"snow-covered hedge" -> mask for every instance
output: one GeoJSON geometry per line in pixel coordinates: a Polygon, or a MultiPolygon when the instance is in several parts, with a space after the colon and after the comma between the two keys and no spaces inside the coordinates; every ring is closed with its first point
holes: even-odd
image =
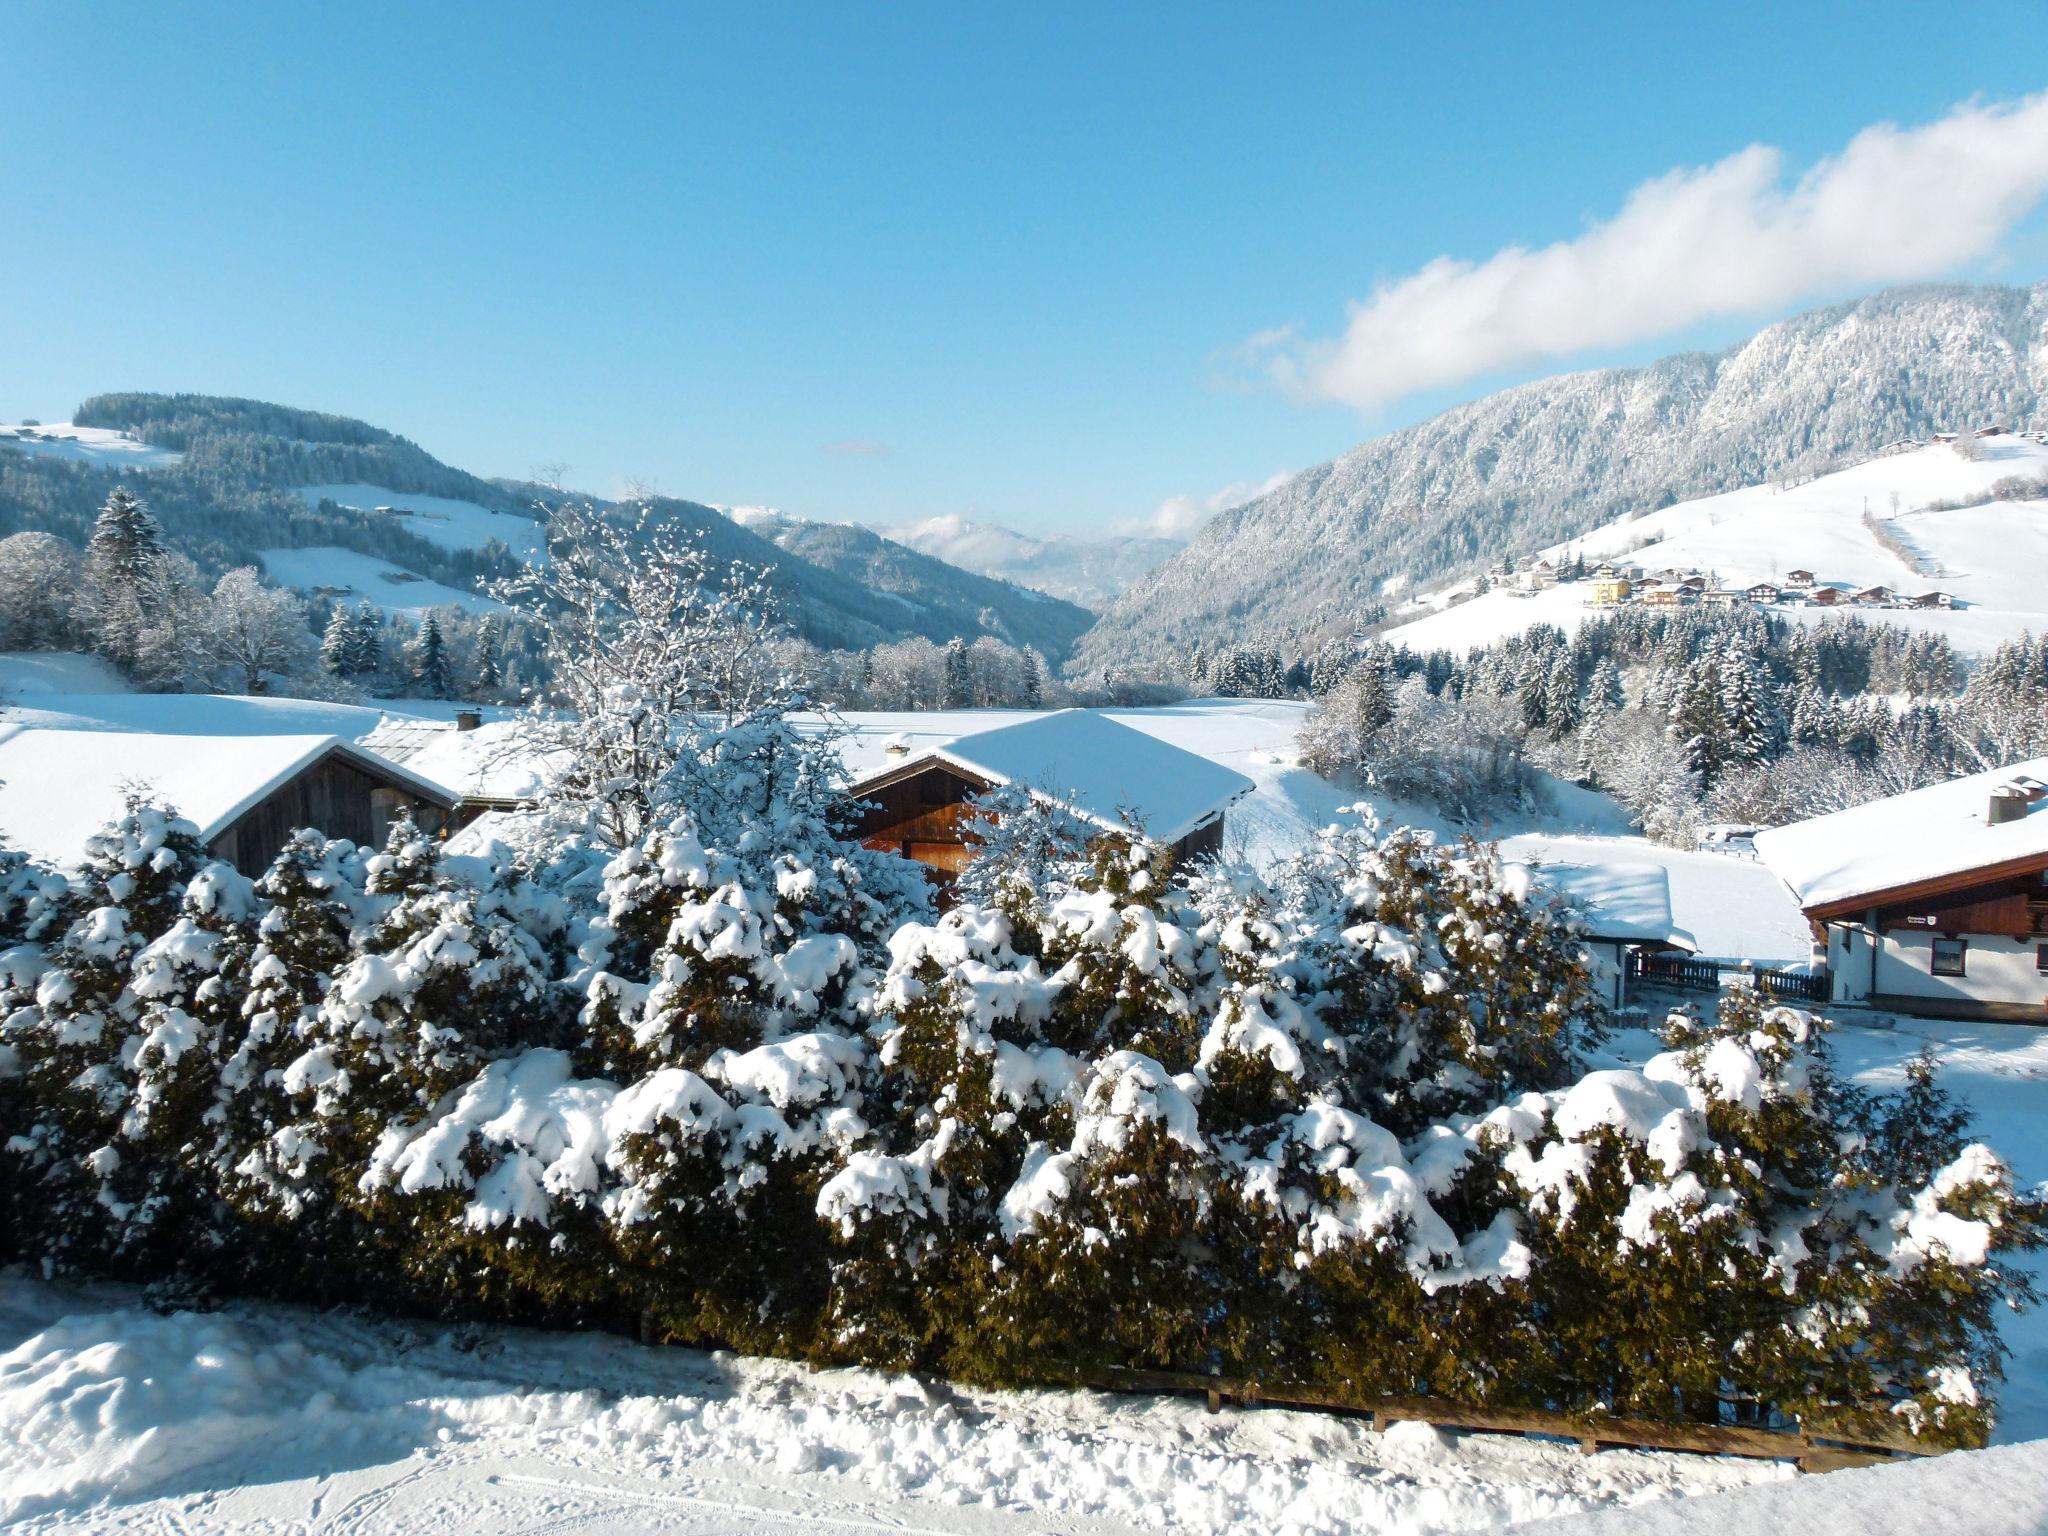
{"type": "Polygon", "coordinates": [[[1486,850],[1360,826],[1332,830],[1271,879],[1176,874],[1143,842],[1102,838],[1085,870],[1047,890],[1003,881],[998,904],[879,922],[897,903],[852,849],[822,870],[753,841],[729,850],[683,819],[607,858],[577,852],[532,875],[501,859],[449,860],[403,825],[377,853],[303,833],[254,884],[205,859],[188,825],[143,804],[96,840],[69,885],[0,857],[0,1102],[5,1244],[44,1262],[310,1296],[614,1326],[763,1352],[937,1371],[986,1383],[1086,1379],[1108,1366],[1211,1369],[1350,1389],[1708,1420],[1769,1413],[1879,1414],[1942,1444],[1982,1440],[1999,1371],[1992,1309],[2026,1294],[2005,1257],[2040,1240],[2044,1213],[1921,1071],[1902,1095],[1872,1099],[1832,1075],[1821,1020],[1735,994],[1714,1019],[1675,1015],[1662,1053],[1637,1069],[1587,1067],[1604,1025],[1571,921],[1486,850]]]}

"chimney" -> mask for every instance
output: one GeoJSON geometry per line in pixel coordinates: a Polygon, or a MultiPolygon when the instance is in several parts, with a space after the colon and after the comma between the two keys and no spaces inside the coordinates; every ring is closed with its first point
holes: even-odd
{"type": "Polygon", "coordinates": [[[458,732],[468,732],[477,730],[482,723],[480,711],[475,709],[460,709],[455,714],[455,727],[458,732]]]}
{"type": "Polygon", "coordinates": [[[1998,825],[2017,821],[2025,817],[2032,806],[2048,795],[2048,787],[2028,777],[2022,776],[1992,789],[1986,824],[1998,825]]]}

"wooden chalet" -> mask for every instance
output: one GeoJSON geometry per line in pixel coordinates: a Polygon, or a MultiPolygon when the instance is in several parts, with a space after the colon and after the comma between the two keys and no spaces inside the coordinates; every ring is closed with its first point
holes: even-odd
{"type": "Polygon", "coordinates": [[[1825,953],[1832,1002],[1933,1016],[2048,1021],[2048,758],[1955,780],[1756,835],[1757,854],[1792,891],[1813,928],[1817,955],[1825,953]]]}
{"type": "Polygon", "coordinates": [[[1746,595],[1749,601],[1759,604],[1770,605],[1779,603],[1782,595],[1780,589],[1774,584],[1767,582],[1760,582],[1752,585],[1746,589],[1746,595]]]}
{"type": "Polygon", "coordinates": [[[1085,824],[1107,831],[1131,828],[1185,860],[1210,855],[1221,849],[1227,807],[1255,786],[1241,774],[1092,711],[1073,708],[962,737],[915,754],[894,746],[883,765],[850,785],[847,798],[860,803],[855,835],[869,848],[892,851],[925,865],[945,885],[971,862],[978,848],[976,828],[987,823],[970,801],[1000,786],[1016,786],[1065,809],[1085,824]]]}
{"type": "Polygon", "coordinates": [[[208,853],[250,876],[263,871],[295,830],[306,827],[363,844],[380,844],[394,821],[407,812],[428,832],[442,832],[459,798],[444,786],[331,735],[185,735],[19,726],[0,735],[0,820],[13,847],[61,868],[77,864],[88,838],[122,813],[131,790],[166,805],[194,824],[208,853]]]}
{"type": "Polygon", "coordinates": [[[1856,591],[1852,596],[1852,601],[1858,605],[1871,606],[1882,606],[1890,604],[1894,599],[1895,595],[1891,589],[1882,585],[1875,585],[1856,591]]]}
{"type": "Polygon", "coordinates": [[[1796,589],[1806,589],[1814,587],[1816,583],[1815,572],[1803,569],[1796,569],[1786,573],[1785,586],[1796,589]]]}
{"type": "Polygon", "coordinates": [[[1844,601],[1844,595],[1839,588],[1826,585],[1815,585],[1805,590],[1806,600],[1810,605],[1828,607],[1836,606],[1844,601]]]}

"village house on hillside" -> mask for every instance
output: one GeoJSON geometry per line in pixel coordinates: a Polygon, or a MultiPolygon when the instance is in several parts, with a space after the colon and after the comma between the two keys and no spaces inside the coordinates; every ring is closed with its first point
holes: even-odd
{"type": "Polygon", "coordinates": [[[207,736],[13,726],[0,727],[0,820],[11,846],[46,864],[64,868],[78,863],[88,838],[123,813],[129,791],[138,791],[193,822],[208,853],[250,876],[265,869],[295,830],[306,827],[359,843],[382,844],[392,822],[408,811],[426,832],[442,831],[459,797],[439,784],[332,735],[207,736]]]}
{"type": "Polygon", "coordinates": [[[1792,891],[1825,951],[1833,1001],[1943,1017],[1996,1018],[2048,1022],[2048,759],[2039,759],[1910,792],[1756,835],[1757,853],[1792,891]]]}
{"type": "Polygon", "coordinates": [[[930,867],[943,884],[966,867],[976,853],[974,798],[1000,786],[1017,785],[1105,831],[1136,824],[1150,840],[1186,859],[1220,850],[1228,806],[1256,786],[1232,770],[1091,711],[1070,709],[958,738],[942,746],[914,754],[893,748],[889,760],[850,785],[847,798],[864,803],[853,833],[869,848],[893,851],[930,867]]]}

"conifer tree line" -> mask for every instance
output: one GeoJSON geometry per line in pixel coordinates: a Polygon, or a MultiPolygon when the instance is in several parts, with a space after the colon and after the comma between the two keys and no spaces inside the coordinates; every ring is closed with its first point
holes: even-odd
{"type": "Polygon", "coordinates": [[[687,792],[619,847],[573,839],[526,863],[497,847],[458,859],[402,822],[378,850],[299,833],[256,881],[209,860],[172,809],[139,801],[91,842],[70,877],[0,858],[0,1259],[233,1292],[582,1327],[999,1384],[1089,1381],[1116,1367],[1222,1371],[1275,1383],[1715,1423],[1807,1418],[1908,1428],[1932,1445],[1982,1443],[2001,1371],[1995,1312],[2029,1297],[2013,1255],[2040,1244],[2048,1211],[1968,1129],[1924,1061],[1902,1094],[1868,1095],[1834,1074],[1821,1020],[1732,993],[1717,1016],[1672,1015],[1661,1054],[1639,1069],[1589,1070],[1584,1054],[1605,1028],[1572,920],[1491,852],[1358,823],[1330,830],[1269,878],[1172,864],[1135,834],[987,871],[981,896],[934,918],[914,871],[841,839],[827,787],[800,777],[768,789],[761,768],[805,746],[757,713],[688,744],[687,792]]]}
{"type": "Polygon", "coordinates": [[[1778,824],[2048,753],[2048,637],[2021,636],[1968,663],[1939,635],[1837,614],[1810,625],[1744,611],[1631,609],[1584,624],[1572,637],[1546,624],[1459,657],[1370,643],[1309,669],[1320,703],[1301,733],[1304,762],[1331,777],[1346,777],[1468,817],[1483,816],[1542,794],[1535,768],[1613,794],[1649,834],[1685,847],[1710,823],[1778,824]]]}

